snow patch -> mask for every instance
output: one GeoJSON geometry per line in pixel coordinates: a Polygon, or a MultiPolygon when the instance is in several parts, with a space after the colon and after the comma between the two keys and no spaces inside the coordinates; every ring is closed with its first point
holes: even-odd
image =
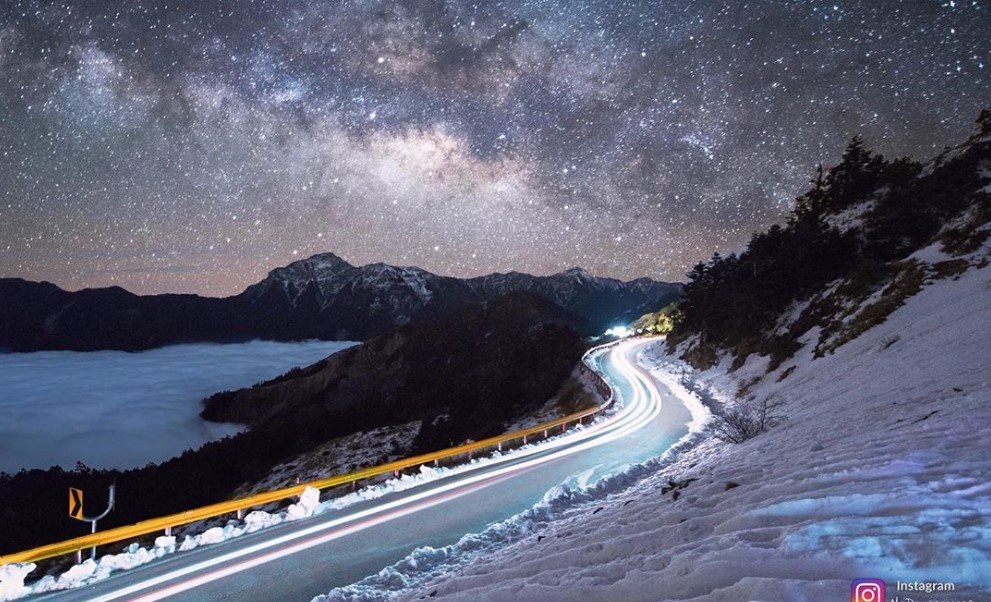
{"type": "Polygon", "coordinates": [[[37,566],[33,563],[20,563],[16,564],[9,564],[0,566],[0,601],[4,601],[13,600],[30,594],[31,590],[24,585],[24,580],[37,566]]]}

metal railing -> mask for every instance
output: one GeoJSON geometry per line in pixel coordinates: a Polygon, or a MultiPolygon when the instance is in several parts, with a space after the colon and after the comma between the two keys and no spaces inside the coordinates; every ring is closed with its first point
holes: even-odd
{"type": "Polygon", "coordinates": [[[578,424],[609,408],[614,400],[612,389],[598,373],[587,364],[589,356],[611,344],[589,349],[582,357],[580,370],[591,377],[606,401],[595,408],[578,412],[530,427],[481,440],[375,466],[342,475],[333,476],[293,486],[214,504],[99,532],[23,551],[0,556],[0,565],[38,561],[69,554],[85,549],[119,542],[158,532],[170,533],[172,528],[233,513],[241,515],[244,510],[301,495],[308,488],[325,489],[345,485],[391,473],[397,474],[404,469],[431,463],[436,464],[441,460],[465,455],[470,459],[474,453],[488,448],[501,449],[503,444],[516,440],[526,444],[528,437],[538,434],[548,435],[559,427],[563,433],[570,423],[578,424]]]}

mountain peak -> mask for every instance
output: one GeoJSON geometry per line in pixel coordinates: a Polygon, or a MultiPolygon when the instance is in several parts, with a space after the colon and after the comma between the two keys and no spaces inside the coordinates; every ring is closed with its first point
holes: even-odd
{"type": "Polygon", "coordinates": [[[569,276],[575,276],[581,278],[594,278],[595,276],[583,268],[576,266],[575,266],[561,272],[560,271],[560,275],[569,276]]]}
{"type": "Polygon", "coordinates": [[[326,252],[313,255],[305,259],[295,261],[284,267],[289,267],[306,265],[324,269],[329,268],[352,268],[354,266],[332,252],[326,252]]]}
{"type": "Polygon", "coordinates": [[[329,252],[314,255],[307,258],[295,261],[285,266],[273,269],[269,273],[266,280],[297,280],[301,278],[308,279],[319,279],[334,275],[345,271],[355,269],[352,265],[334,254],[329,252]]]}

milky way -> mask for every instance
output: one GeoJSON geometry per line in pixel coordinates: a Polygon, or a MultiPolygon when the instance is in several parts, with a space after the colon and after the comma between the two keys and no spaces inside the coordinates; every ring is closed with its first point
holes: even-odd
{"type": "Polygon", "coordinates": [[[511,269],[543,274],[578,265],[603,275],[679,280],[698,259],[739,249],[754,231],[781,219],[820,162],[835,163],[848,139],[858,133],[885,155],[928,156],[966,137],[980,108],[991,101],[991,7],[988,2],[915,0],[691,2],[686,0],[616,1],[399,2],[298,0],[35,2],[4,0],[0,4],[0,275],[50,280],[70,289],[117,284],[136,292],[234,293],[262,277],[267,270],[318,252],[333,251],[355,264],[383,261],[461,277],[511,269]]]}

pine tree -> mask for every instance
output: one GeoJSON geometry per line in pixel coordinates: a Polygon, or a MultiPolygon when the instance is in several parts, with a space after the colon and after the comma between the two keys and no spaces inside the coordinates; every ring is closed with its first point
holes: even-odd
{"type": "Polygon", "coordinates": [[[822,164],[819,164],[816,170],[816,177],[809,182],[813,185],[813,188],[797,199],[794,213],[798,217],[808,214],[820,215],[824,212],[828,205],[829,197],[829,190],[826,180],[826,173],[822,164]]]}
{"type": "Polygon", "coordinates": [[[982,110],[977,120],[978,131],[979,135],[991,135],[991,107],[987,107],[982,110]]]}
{"type": "Polygon", "coordinates": [[[833,211],[840,211],[856,202],[862,201],[876,189],[886,164],[882,156],[867,149],[861,136],[857,135],[849,143],[839,164],[830,170],[826,180],[828,188],[829,208],[833,211]]]}

